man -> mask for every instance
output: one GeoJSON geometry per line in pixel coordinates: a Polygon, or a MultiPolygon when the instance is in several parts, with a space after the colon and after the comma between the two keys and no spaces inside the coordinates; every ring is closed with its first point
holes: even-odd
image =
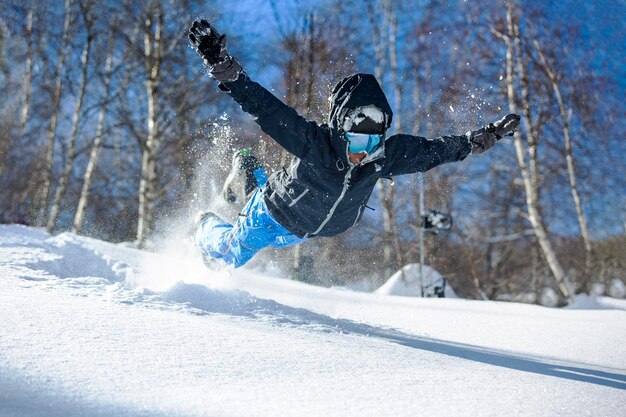
{"type": "MultiPolygon", "coordinates": [[[[240,267],[266,246],[287,247],[317,236],[334,236],[357,224],[377,181],[381,178],[426,171],[441,164],[465,159],[471,153],[479,154],[490,148],[503,136],[513,134],[519,125],[519,116],[511,114],[484,128],[458,136],[444,136],[433,140],[402,134],[385,137],[392,120],[392,110],[377,80],[371,74],[355,74],[344,79],[335,86],[330,97],[330,110],[327,123],[319,124],[305,119],[247,76],[238,61],[227,53],[225,39],[205,19],[192,23],[188,39],[206,64],[212,77],[220,82],[219,88],[228,94],[252,117],[262,130],[293,155],[289,168],[275,172],[267,179],[261,174],[257,179],[258,186],[233,226],[211,213],[205,213],[198,219],[195,240],[204,255],[240,267]]],[[[256,166],[252,171],[263,174],[256,166]]]]}

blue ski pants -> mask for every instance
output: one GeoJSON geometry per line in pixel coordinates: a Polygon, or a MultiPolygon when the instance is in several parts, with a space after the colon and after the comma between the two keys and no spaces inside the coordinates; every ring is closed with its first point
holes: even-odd
{"type": "Polygon", "coordinates": [[[195,238],[195,242],[204,254],[212,258],[221,259],[237,268],[243,265],[262,249],[269,246],[276,248],[286,247],[301,243],[307,238],[301,238],[294,235],[276,221],[269,212],[263,198],[261,189],[257,189],[242,211],[234,225],[228,223],[215,216],[207,218],[197,228],[195,238]]]}

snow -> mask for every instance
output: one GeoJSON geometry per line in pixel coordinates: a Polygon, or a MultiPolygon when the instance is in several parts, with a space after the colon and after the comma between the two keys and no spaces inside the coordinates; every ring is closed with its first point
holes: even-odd
{"type": "Polygon", "coordinates": [[[611,297],[620,299],[622,298],[626,298],[626,285],[622,280],[617,278],[612,278],[614,279],[609,280],[608,286],[603,283],[593,283],[592,286],[591,293],[597,295],[601,295],[607,293],[611,297]]]}
{"type": "Polygon", "coordinates": [[[608,292],[611,297],[618,298],[625,298],[626,296],[626,285],[622,280],[615,278],[610,281],[609,290],[608,292]]]}
{"type": "Polygon", "coordinates": [[[541,305],[549,307],[556,307],[559,302],[559,296],[554,289],[549,287],[542,288],[542,291],[540,297],[540,301],[541,305]]]}
{"type": "MultiPolygon", "coordinates": [[[[376,294],[387,295],[392,295],[416,297],[421,297],[424,290],[424,296],[431,297],[436,296],[435,288],[444,286],[444,279],[442,275],[432,268],[426,265],[422,265],[422,276],[420,280],[420,271],[419,264],[408,264],[389,278],[380,288],[376,290],[376,294]]],[[[456,294],[450,285],[446,283],[444,289],[444,296],[447,298],[457,298],[456,294]]]]}
{"type": "Polygon", "coordinates": [[[626,301],[597,296],[565,310],[523,304],[456,299],[401,297],[311,286],[246,270],[206,271],[192,247],[176,241],[157,254],[64,233],[53,237],[41,230],[17,225],[0,225],[0,416],[384,416],[500,416],[504,415],[597,416],[626,416],[626,301]]]}

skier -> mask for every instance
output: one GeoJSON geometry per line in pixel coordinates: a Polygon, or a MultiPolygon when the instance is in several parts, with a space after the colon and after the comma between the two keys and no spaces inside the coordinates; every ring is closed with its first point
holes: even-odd
{"type": "MultiPolygon", "coordinates": [[[[244,166],[248,183],[255,181],[259,187],[248,187],[251,197],[233,226],[210,212],[200,215],[196,223],[195,242],[206,257],[223,260],[235,267],[241,267],[263,248],[291,246],[317,236],[333,236],[345,231],[358,223],[378,179],[429,170],[441,164],[463,160],[471,153],[479,154],[489,149],[504,136],[513,134],[519,126],[519,115],[511,114],[488,126],[462,135],[444,136],[432,140],[405,134],[384,135],[392,122],[392,111],[383,91],[374,76],[369,74],[355,74],[343,79],[335,86],[329,99],[330,107],[327,123],[321,124],[307,120],[260,85],[249,78],[237,60],[227,53],[224,36],[205,20],[193,21],[188,35],[191,45],[203,59],[212,77],[219,82],[219,88],[228,94],[252,117],[262,130],[293,155],[289,167],[275,172],[268,179],[257,161],[248,154],[234,154],[233,171],[244,166]]],[[[225,187],[225,198],[236,201],[236,194],[225,187]]]]}

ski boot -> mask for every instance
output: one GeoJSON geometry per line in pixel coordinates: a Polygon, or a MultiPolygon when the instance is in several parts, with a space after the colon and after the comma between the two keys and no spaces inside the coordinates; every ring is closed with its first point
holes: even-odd
{"type": "Polygon", "coordinates": [[[207,212],[201,212],[196,215],[195,221],[194,234],[195,234],[202,223],[207,219],[213,217],[215,217],[220,218],[216,214],[210,211],[205,211],[207,212]]]}
{"type": "Polygon", "coordinates": [[[267,179],[265,172],[258,160],[248,148],[234,152],[231,171],[224,184],[223,189],[223,197],[229,203],[245,203],[256,189],[264,184],[267,179]]]}
{"type": "MultiPolygon", "coordinates": [[[[202,257],[203,262],[206,267],[212,270],[222,270],[226,268],[227,264],[223,260],[214,258],[200,250],[202,257]]],[[[199,228],[203,225],[207,219],[214,218],[219,219],[220,222],[224,222],[218,215],[213,212],[208,211],[204,212],[198,213],[195,219],[194,236],[193,240],[195,243],[195,237],[197,233],[199,228]]]]}

